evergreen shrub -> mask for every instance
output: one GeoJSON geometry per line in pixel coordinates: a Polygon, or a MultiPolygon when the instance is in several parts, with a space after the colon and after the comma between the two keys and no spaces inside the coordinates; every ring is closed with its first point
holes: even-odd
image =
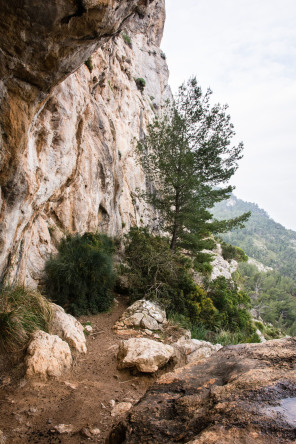
{"type": "Polygon", "coordinates": [[[0,351],[13,352],[20,351],[25,348],[29,341],[31,333],[38,330],[48,331],[48,326],[51,314],[50,304],[48,300],[37,291],[20,286],[10,287],[6,286],[1,288],[0,295],[0,351]]]}
{"type": "Polygon", "coordinates": [[[221,243],[222,251],[222,255],[225,260],[229,261],[233,259],[237,261],[238,262],[246,262],[248,261],[248,257],[242,249],[222,241],[221,243]]]}
{"type": "Polygon", "coordinates": [[[114,285],[115,277],[113,267],[113,241],[105,235],[89,233],[81,234],[69,235],[62,240],[58,248],[58,254],[50,258],[47,262],[45,267],[46,275],[46,286],[48,294],[52,299],[74,315],[78,315],[101,312],[108,310],[113,302],[113,297],[112,290],[114,285]]]}

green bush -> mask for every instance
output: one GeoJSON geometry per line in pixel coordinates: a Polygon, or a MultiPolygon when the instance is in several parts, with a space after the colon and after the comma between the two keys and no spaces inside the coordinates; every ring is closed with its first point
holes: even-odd
{"type": "Polygon", "coordinates": [[[94,68],[93,61],[92,62],[92,58],[91,56],[83,63],[86,65],[90,72],[91,73],[94,68]]]}
{"type": "Polygon", "coordinates": [[[222,255],[225,260],[229,261],[233,259],[237,261],[238,262],[246,262],[248,261],[248,257],[242,249],[222,241],[221,243],[222,251],[222,255]]]}
{"type": "Polygon", "coordinates": [[[122,33],[122,37],[125,43],[132,49],[132,43],[131,39],[129,35],[125,33],[122,33]]]}
{"type": "Polygon", "coordinates": [[[25,348],[29,341],[31,333],[39,329],[44,331],[48,331],[48,324],[50,320],[51,312],[49,301],[37,291],[20,286],[14,287],[3,287],[0,292],[0,351],[19,351],[25,348]]]}
{"type": "Polygon", "coordinates": [[[131,228],[130,232],[125,237],[125,259],[126,265],[124,273],[128,281],[129,292],[132,301],[143,298],[158,301],[165,306],[168,312],[175,312],[189,315],[192,303],[194,299],[193,295],[196,290],[196,286],[193,281],[191,268],[192,266],[191,260],[180,254],[172,252],[167,238],[158,236],[154,236],[145,228],[131,228]]]}
{"type": "Polygon", "coordinates": [[[49,296],[68,311],[76,315],[94,313],[105,311],[109,309],[113,300],[112,290],[114,285],[113,256],[113,241],[105,235],[88,233],[82,235],[77,234],[73,236],[68,236],[62,240],[58,248],[58,254],[50,258],[47,262],[45,267],[46,275],[46,287],[49,296]]]}
{"type": "Polygon", "coordinates": [[[139,89],[142,93],[146,85],[146,81],[142,78],[136,78],[135,81],[138,89],[139,89]]]}

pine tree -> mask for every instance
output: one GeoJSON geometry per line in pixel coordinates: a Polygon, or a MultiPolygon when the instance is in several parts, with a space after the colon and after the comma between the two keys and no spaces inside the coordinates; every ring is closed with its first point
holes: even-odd
{"type": "Polygon", "coordinates": [[[148,132],[144,139],[137,144],[141,163],[146,173],[150,189],[145,194],[145,199],[159,211],[161,222],[161,228],[171,235],[171,247],[173,251],[179,246],[195,252],[214,246],[209,235],[227,231],[232,228],[243,224],[250,214],[246,213],[234,219],[220,221],[214,220],[209,210],[218,202],[228,198],[234,187],[226,184],[232,176],[238,167],[237,163],[242,157],[243,144],[241,143],[236,147],[230,144],[231,140],[235,133],[227,111],[227,105],[216,105],[211,107],[209,101],[212,93],[209,88],[204,96],[195,78],[191,78],[188,82],[180,87],[177,95],[172,103],[168,103],[165,112],[148,126],[148,132]]]}

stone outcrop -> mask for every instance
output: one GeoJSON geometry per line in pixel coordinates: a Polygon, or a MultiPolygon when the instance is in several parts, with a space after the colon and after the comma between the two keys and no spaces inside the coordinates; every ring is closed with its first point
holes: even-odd
{"type": "Polygon", "coordinates": [[[125,341],[121,341],[117,357],[118,361],[118,369],[131,368],[135,367],[138,371],[148,373],[153,373],[166,364],[174,354],[174,347],[146,338],[131,338],[125,341]]]}
{"type": "Polygon", "coordinates": [[[76,318],[71,315],[66,313],[63,308],[55,304],[51,304],[51,320],[49,328],[51,334],[59,336],[63,340],[67,342],[71,348],[81,353],[87,353],[86,343],[86,339],[84,333],[84,329],[80,322],[76,318]]]}
{"type": "Polygon", "coordinates": [[[120,330],[134,328],[134,327],[138,328],[147,329],[153,331],[162,330],[164,326],[167,322],[166,314],[164,310],[160,308],[157,304],[147,300],[138,300],[127,309],[116,323],[113,329],[120,330]]]}
{"type": "Polygon", "coordinates": [[[59,377],[67,370],[71,367],[72,361],[72,355],[68,344],[55,335],[50,335],[47,333],[40,330],[33,333],[32,338],[27,350],[26,365],[26,376],[28,377],[37,376],[45,379],[48,377],[59,377]]]}
{"type": "Polygon", "coordinates": [[[243,344],[225,347],[216,354],[197,364],[191,364],[164,375],[150,388],[140,402],[136,404],[128,414],[112,431],[107,442],[110,444],[163,443],[161,444],[178,442],[194,444],[225,443],[247,443],[256,444],[279,443],[294,443],[296,439],[296,338],[267,341],[263,344],[243,344]]]}
{"type": "Polygon", "coordinates": [[[146,125],[161,108],[163,101],[171,95],[167,83],[168,73],[165,58],[159,47],[164,23],[164,0],[93,0],[48,2],[24,2],[22,9],[17,7],[19,1],[0,2],[1,41],[0,46],[0,189],[0,276],[10,282],[18,281],[35,286],[40,280],[45,259],[54,251],[58,241],[67,233],[101,230],[112,235],[121,233],[123,224],[128,229],[131,224],[140,224],[149,221],[151,213],[137,197],[137,189],[146,187],[145,177],[134,156],[134,138],[143,137],[146,125]],[[147,82],[144,91],[139,91],[136,80],[141,77],[147,82]],[[82,63],[92,54],[93,70],[82,63]]]}
{"type": "Polygon", "coordinates": [[[220,244],[217,244],[216,249],[211,252],[212,251],[206,251],[211,254],[212,254],[214,258],[211,264],[213,268],[211,275],[211,280],[213,280],[221,276],[226,278],[227,279],[232,279],[232,274],[236,271],[238,267],[238,262],[233,259],[229,262],[223,258],[222,253],[222,248],[220,244]]]}

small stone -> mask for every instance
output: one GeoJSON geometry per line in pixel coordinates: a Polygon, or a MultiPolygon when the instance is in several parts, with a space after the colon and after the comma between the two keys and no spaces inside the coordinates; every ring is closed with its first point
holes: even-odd
{"type": "Polygon", "coordinates": [[[85,324],[84,329],[87,333],[91,333],[93,331],[93,327],[90,325],[86,325],[85,324]]]}
{"type": "Polygon", "coordinates": [[[11,377],[7,376],[4,376],[0,378],[0,383],[2,386],[6,386],[10,384],[11,382],[11,377]]]}
{"type": "Polygon", "coordinates": [[[118,375],[113,375],[114,380],[115,379],[119,379],[118,375]]]}
{"type": "Polygon", "coordinates": [[[73,383],[66,381],[65,380],[64,384],[74,390],[77,389],[78,385],[77,383],[73,383]]]}
{"type": "Polygon", "coordinates": [[[125,413],[131,409],[132,405],[132,403],[128,402],[122,402],[113,407],[111,414],[112,417],[121,415],[125,413]]]}
{"type": "Polygon", "coordinates": [[[111,408],[114,408],[115,404],[115,400],[112,399],[112,401],[111,399],[109,403],[111,408]]]}
{"type": "Polygon", "coordinates": [[[72,433],[74,430],[74,426],[70,424],[60,424],[54,427],[55,431],[56,431],[61,434],[65,434],[72,433]]]}

